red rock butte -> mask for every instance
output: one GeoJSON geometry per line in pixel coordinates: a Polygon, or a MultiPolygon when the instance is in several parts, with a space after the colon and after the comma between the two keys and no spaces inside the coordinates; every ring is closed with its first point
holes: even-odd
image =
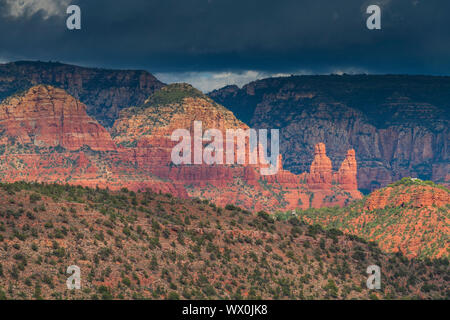
{"type": "Polygon", "coordinates": [[[143,106],[125,109],[111,130],[111,134],[95,120],[87,115],[85,106],[61,89],[41,85],[30,88],[26,93],[10,97],[0,104],[0,180],[4,182],[25,181],[53,182],[114,189],[128,188],[135,191],[150,189],[154,191],[168,192],[180,197],[197,197],[209,199],[218,205],[235,204],[250,210],[265,210],[271,212],[288,209],[343,205],[354,199],[362,198],[357,188],[357,167],[354,150],[349,150],[338,171],[334,172],[324,144],[319,142],[315,147],[314,158],[309,172],[297,175],[283,169],[281,154],[278,160],[278,172],[273,175],[262,176],[259,171],[264,165],[173,165],[170,158],[171,150],[176,143],[169,139],[174,129],[183,128],[191,130],[195,120],[202,121],[205,130],[213,127],[222,131],[229,129],[249,129],[246,125],[237,119],[231,111],[213,101],[189,85],[175,84],[163,88],[148,99],[143,106]]]}
{"type": "Polygon", "coordinates": [[[24,95],[11,97],[0,105],[0,126],[6,130],[2,138],[2,143],[9,137],[15,137],[21,145],[32,144],[38,147],[53,147],[60,146],[68,150],[79,150],[82,146],[87,145],[93,149],[99,151],[114,150],[115,146],[107,130],[86,114],[86,106],[68,94],[64,90],[48,86],[40,85],[31,88],[24,95]]]}

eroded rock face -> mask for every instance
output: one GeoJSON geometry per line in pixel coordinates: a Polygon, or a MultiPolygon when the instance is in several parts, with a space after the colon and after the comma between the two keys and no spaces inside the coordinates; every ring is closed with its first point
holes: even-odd
{"type": "Polygon", "coordinates": [[[334,165],[339,164],[346,156],[347,149],[355,149],[358,162],[358,186],[368,192],[408,176],[449,184],[450,156],[449,144],[450,138],[450,77],[402,76],[350,76],[297,76],[259,80],[240,88],[231,86],[212,92],[209,96],[235,113],[237,117],[253,127],[264,128],[280,128],[281,148],[286,168],[295,173],[305,172],[311,163],[314,147],[319,142],[326,143],[328,150],[328,154],[334,165]]]}
{"type": "MultiPolygon", "coordinates": [[[[201,92],[186,84],[174,84],[161,89],[141,106],[124,110],[114,125],[111,132],[115,142],[119,145],[125,147],[136,146],[136,159],[140,166],[153,166],[157,164],[167,166],[171,163],[171,150],[178,142],[170,139],[173,132],[178,129],[185,129],[190,132],[192,139],[192,153],[191,162],[194,163],[194,148],[193,144],[194,128],[194,121],[200,121],[202,126],[201,136],[206,129],[219,129],[223,134],[224,143],[226,137],[225,133],[226,129],[240,129],[245,130],[249,127],[240,121],[228,110],[205,96],[201,92]],[[173,100],[171,96],[182,97],[173,100]]],[[[205,142],[201,145],[205,146],[209,143],[205,142]]],[[[225,163],[225,157],[222,162],[225,163]]]]}
{"type": "Polygon", "coordinates": [[[364,209],[371,211],[377,209],[383,209],[388,206],[393,207],[429,208],[435,207],[437,208],[442,207],[450,203],[450,195],[448,191],[430,186],[425,186],[421,187],[411,187],[401,192],[397,191],[398,188],[388,187],[381,191],[374,192],[368,197],[364,207],[364,209]]]}
{"type": "Polygon", "coordinates": [[[355,152],[354,148],[347,151],[346,157],[340,167],[338,172],[337,179],[338,184],[345,190],[353,190],[357,189],[357,166],[355,152]]]}
{"type": "Polygon", "coordinates": [[[4,64],[0,64],[0,101],[18,91],[22,91],[39,84],[45,84],[64,89],[71,95],[86,104],[88,114],[94,118],[105,127],[111,127],[122,109],[130,106],[142,104],[154,91],[160,89],[164,84],[146,71],[132,70],[112,70],[93,68],[87,68],[60,63],[23,61],[4,64]]]}
{"type": "Polygon", "coordinates": [[[356,235],[370,241],[376,241],[382,250],[388,252],[402,252],[406,257],[435,258],[448,257],[450,245],[447,240],[450,229],[450,219],[448,208],[450,201],[450,194],[448,189],[428,181],[427,182],[417,179],[406,178],[375,191],[359,202],[344,209],[339,209],[335,212],[319,212],[315,215],[303,217],[306,221],[336,227],[347,233],[356,235]]]}
{"type": "MultiPolygon", "coordinates": [[[[167,192],[179,197],[196,197],[209,199],[218,205],[224,206],[230,203],[252,210],[264,210],[269,211],[340,205],[344,205],[353,199],[361,198],[356,183],[356,164],[354,151],[350,150],[339,171],[334,172],[324,144],[319,142],[315,148],[315,158],[311,166],[311,172],[297,175],[283,169],[281,154],[277,161],[278,171],[275,175],[262,175],[260,171],[268,165],[263,163],[249,164],[247,140],[246,144],[247,155],[243,164],[206,164],[174,165],[171,158],[172,147],[179,142],[171,141],[171,133],[177,129],[185,129],[193,134],[193,121],[202,121],[202,131],[213,128],[221,131],[226,146],[226,129],[248,129],[247,125],[238,120],[231,112],[188,85],[177,84],[168,86],[151,96],[142,106],[125,109],[111,130],[113,139],[103,127],[86,114],[84,105],[60,89],[42,85],[34,87],[24,94],[7,99],[0,106],[0,125],[4,129],[2,137],[3,149],[0,158],[0,180],[10,182],[22,180],[30,181],[66,183],[117,190],[125,187],[133,191],[149,189],[156,191],[167,192]]],[[[204,148],[211,141],[203,141],[204,148]]]]}
{"type": "Polygon", "coordinates": [[[248,129],[247,125],[238,120],[230,111],[214,102],[188,85],[178,84],[165,87],[148,100],[143,106],[124,110],[112,129],[112,134],[116,143],[126,149],[134,148],[135,160],[141,168],[145,168],[154,175],[184,184],[191,196],[211,199],[215,203],[223,206],[229,203],[237,204],[253,210],[264,210],[318,207],[329,205],[343,205],[351,199],[361,197],[356,184],[356,166],[355,153],[350,151],[339,172],[333,172],[331,161],[326,155],[326,149],[324,143],[318,143],[310,172],[297,175],[283,169],[281,154],[277,160],[278,172],[273,175],[262,175],[260,170],[267,165],[260,163],[249,165],[248,153],[243,165],[203,165],[175,166],[171,163],[170,152],[176,143],[170,140],[171,133],[177,129],[187,129],[193,137],[193,121],[202,121],[203,131],[214,128],[222,132],[222,137],[226,137],[226,129],[248,129]],[[345,184],[344,188],[339,187],[340,180],[345,184]],[[345,195],[339,191],[344,189],[349,192],[345,195]],[[174,97],[180,97],[175,100],[170,100],[174,97]]]}
{"type": "Polygon", "coordinates": [[[319,143],[315,145],[314,155],[314,159],[311,165],[310,169],[310,173],[308,177],[308,183],[312,188],[317,189],[322,189],[320,188],[329,189],[332,181],[332,167],[331,160],[327,157],[325,144],[319,143]]]}
{"type": "Polygon", "coordinates": [[[0,104],[0,128],[4,131],[0,142],[5,145],[10,144],[9,139],[13,139],[22,145],[31,145],[44,148],[60,146],[68,150],[77,150],[84,146],[89,146],[92,150],[101,151],[114,150],[115,146],[108,132],[95,120],[86,114],[86,106],[62,90],[50,86],[40,85],[31,88],[25,94],[12,97],[0,104]]]}

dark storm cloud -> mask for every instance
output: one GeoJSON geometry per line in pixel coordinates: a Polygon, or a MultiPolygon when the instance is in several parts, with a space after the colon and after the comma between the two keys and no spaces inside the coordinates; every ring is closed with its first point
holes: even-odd
{"type": "Polygon", "coordinates": [[[240,70],[258,70],[270,72],[289,72],[297,70],[309,70],[320,73],[338,69],[353,68],[373,72],[450,74],[450,26],[448,19],[450,12],[450,0],[386,0],[382,1],[336,0],[139,0],[114,1],[106,0],[74,0],[69,3],[80,5],[82,12],[82,31],[68,31],[65,26],[67,1],[40,0],[22,10],[12,12],[10,0],[0,0],[0,59],[7,60],[27,59],[61,61],[100,66],[127,68],[144,68],[154,72],[174,72],[240,70]],[[365,25],[368,15],[364,12],[369,4],[379,4],[382,8],[382,31],[368,31],[365,25]]]}

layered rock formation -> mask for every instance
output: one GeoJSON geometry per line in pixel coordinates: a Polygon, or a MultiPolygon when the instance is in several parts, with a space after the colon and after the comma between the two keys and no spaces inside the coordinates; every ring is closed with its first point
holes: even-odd
{"type": "Polygon", "coordinates": [[[363,208],[370,211],[378,209],[384,209],[390,207],[430,208],[433,207],[437,208],[450,204],[450,195],[448,190],[436,188],[432,186],[425,185],[419,187],[415,186],[402,191],[402,192],[397,191],[395,187],[389,187],[382,191],[374,191],[367,199],[363,208]]]}
{"type": "Polygon", "coordinates": [[[149,95],[164,85],[148,72],[135,70],[110,70],[94,68],[87,68],[59,63],[35,62],[22,61],[4,64],[0,64],[0,101],[18,91],[25,90],[32,86],[39,84],[45,84],[64,89],[71,95],[84,103],[87,107],[87,112],[107,128],[111,126],[123,108],[142,104],[149,95]]]}
{"type": "MultiPolygon", "coordinates": [[[[192,137],[192,153],[191,162],[194,163],[193,141],[194,131],[194,121],[200,121],[204,130],[199,134],[203,135],[203,131],[209,128],[217,129],[224,133],[226,129],[248,129],[247,125],[238,120],[231,112],[222,106],[217,104],[197,90],[187,84],[173,84],[158,91],[148,99],[141,106],[128,108],[122,111],[121,115],[114,125],[111,132],[115,142],[119,145],[125,147],[136,146],[136,160],[140,166],[148,166],[153,168],[156,163],[167,168],[171,162],[171,150],[178,142],[171,141],[170,137],[176,129],[187,129],[192,137]]],[[[199,179],[205,181],[212,177],[204,176],[199,179]]],[[[158,175],[164,174],[161,171],[158,175]]],[[[204,142],[203,146],[208,143],[204,142]]]]}
{"type": "Polygon", "coordinates": [[[330,188],[332,180],[332,167],[331,160],[327,157],[325,144],[321,143],[315,144],[314,159],[310,168],[310,173],[308,177],[308,184],[315,188],[323,188],[327,189],[330,188]]]}
{"type": "MultiPolygon", "coordinates": [[[[124,109],[111,131],[112,138],[104,128],[86,114],[84,105],[60,89],[42,85],[31,88],[25,93],[8,98],[0,106],[0,125],[3,129],[0,148],[0,180],[11,182],[20,180],[77,184],[85,186],[118,189],[125,187],[135,191],[148,189],[171,193],[179,197],[196,197],[209,199],[219,205],[234,204],[253,210],[265,210],[269,211],[338,205],[344,205],[350,201],[361,197],[356,185],[356,165],[354,152],[350,151],[340,170],[333,172],[331,162],[326,153],[324,144],[317,144],[315,158],[311,166],[311,173],[294,174],[283,169],[281,155],[277,161],[278,173],[264,176],[261,171],[268,166],[265,161],[249,164],[249,142],[245,140],[246,156],[243,164],[206,164],[174,165],[171,158],[172,149],[177,142],[170,139],[175,129],[185,129],[192,133],[194,121],[202,121],[202,135],[206,129],[217,129],[226,137],[226,129],[249,129],[228,110],[210,99],[197,90],[186,84],[176,84],[165,87],[153,94],[142,106],[124,109]]],[[[201,144],[204,148],[210,142],[202,140],[201,144]]]]}
{"type": "Polygon", "coordinates": [[[318,223],[331,228],[337,228],[347,233],[356,235],[364,239],[377,242],[381,249],[386,252],[400,252],[410,258],[416,257],[425,258],[448,258],[450,254],[450,245],[448,239],[450,232],[450,194],[448,189],[429,181],[424,181],[417,179],[405,178],[384,188],[375,191],[361,201],[357,201],[345,209],[325,210],[320,210],[316,212],[300,213],[301,218],[310,223],[318,223]]]}
{"type": "Polygon", "coordinates": [[[68,150],[78,150],[85,145],[96,151],[114,150],[115,146],[108,132],[95,120],[86,114],[86,106],[78,101],[63,90],[48,86],[40,85],[32,88],[22,95],[18,95],[8,98],[0,104],[0,129],[2,133],[0,144],[6,145],[6,150],[11,144],[10,139],[16,140],[19,145],[25,146],[30,145],[43,148],[60,146],[68,150]]]}
{"type": "Polygon", "coordinates": [[[108,131],[95,120],[87,115],[86,106],[68,94],[64,90],[45,85],[31,87],[28,91],[6,98],[0,106],[0,180],[10,182],[24,180],[28,181],[51,182],[78,184],[86,186],[119,189],[125,187],[136,189],[142,189],[151,188],[157,191],[172,193],[180,197],[188,197],[183,188],[174,183],[168,183],[139,170],[133,163],[121,162],[117,148],[108,131]]]}
{"type": "Polygon", "coordinates": [[[173,166],[170,158],[171,150],[176,143],[170,140],[171,133],[178,129],[185,129],[194,134],[193,121],[202,121],[203,131],[214,128],[219,130],[225,138],[227,129],[249,129],[247,125],[238,120],[230,111],[210,99],[187,84],[175,84],[166,87],[157,92],[141,106],[124,110],[112,129],[112,134],[116,143],[127,148],[134,148],[134,155],[139,167],[146,168],[154,175],[184,184],[191,196],[211,199],[219,205],[225,205],[229,203],[238,204],[246,208],[257,210],[268,208],[289,209],[300,207],[305,208],[312,206],[317,207],[328,205],[343,205],[351,199],[360,197],[356,184],[356,163],[353,156],[354,171],[349,171],[350,165],[345,163],[342,171],[333,173],[331,163],[325,153],[325,145],[317,144],[317,153],[309,174],[305,173],[298,175],[283,170],[281,155],[278,160],[278,172],[273,175],[263,175],[260,170],[265,167],[264,163],[249,164],[247,139],[246,144],[247,154],[243,165],[203,165],[173,166]],[[338,183],[345,180],[347,193],[343,193],[338,183]],[[328,166],[324,167],[325,162],[328,166]]]}
{"type": "MultiPolygon", "coordinates": [[[[409,175],[450,185],[449,119],[450,77],[408,76],[345,76],[308,76],[266,79],[248,84],[241,89],[235,86],[230,86],[209,94],[214,100],[230,109],[240,120],[254,128],[279,128],[281,132],[281,150],[286,168],[297,174],[308,171],[314,156],[314,146],[321,141],[328,147],[328,153],[335,167],[345,159],[347,150],[354,149],[358,159],[358,187],[367,192],[409,175]]],[[[110,70],[80,67],[58,63],[32,62],[17,62],[0,65],[0,101],[16,92],[41,83],[62,88],[87,106],[87,113],[109,129],[118,117],[122,109],[142,105],[149,96],[164,85],[146,71],[110,70]]]]}
{"type": "Polygon", "coordinates": [[[293,172],[298,173],[308,170],[314,148],[317,143],[322,142],[327,145],[330,157],[334,164],[340,163],[345,157],[348,149],[355,149],[358,162],[358,186],[367,192],[408,176],[434,180],[440,183],[449,183],[450,161],[449,143],[450,139],[450,77],[408,76],[336,76],[297,76],[259,80],[240,88],[231,86],[212,92],[209,96],[232,111],[237,117],[253,127],[262,128],[279,128],[281,132],[281,149],[286,167],[293,172]]]}
{"type": "Polygon", "coordinates": [[[346,157],[340,166],[336,180],[340,187],[346,190],[353,190],[357,189],[357,167],[355,149],[349,149],[347,153],[346,157]]]}

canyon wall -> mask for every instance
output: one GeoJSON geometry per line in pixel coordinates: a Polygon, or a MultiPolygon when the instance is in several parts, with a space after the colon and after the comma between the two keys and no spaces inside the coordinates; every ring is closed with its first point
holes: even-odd
{"type": "Polygon", "coordinates": [[[60,146],[68,150],[77,150],[86,145],[97,151],[115,150],[115,146],[107,130],[86,114],[86,106],[68,94],[64,90],[42,85],[32,87],[32,88],[22,95],[16,95],[5,100],[0,106],[0,120],[1,142],[7,149],[14,144],[8,143],[8,139],[16,139],[19,145],[33,145],[37,147],[53,147],[60,146]]]}
{"type": "Polygon", "coordinates": [[[4,100],[0,105],[0,180],[4,182],[31,181],[65,183],[113,189],[128,188],[135,191],[148,189],[171,193],[179,197],[196,197],[208,199],[219,205],[234,204],[253,210],[265,210],[269,211],[338,205],[343,206],[353,199],[361,198],[356,181],[357,170],[354,150],[349,151],[339,170],[333,170],[323,142],[316,145],[315,157],[308,172],[297,175],[283,169],[281,155],[278,160],[278,172],[273,175],[261,175],[261,169],[268,165],[264,163],[248,164],[248,152],[245,164],[221,165],[174,165],[171,160],[171,151],[176,142],[169,139],[173,130],[183,128],[193,132],[193,121],[202,121],[203,130],[215,128],[223,132],[227,129],[248,129],[247,125],[240,121],[228,110],[210,99],[197,90],[186,84],[177,84],[165,87],[154,94],[141,106],[124,109],[111,130],[111,134],[95,120],[87,115],[86,106],[62,90],[46,85],[38,85],[21,94],[17,94],[4,100]]]}
{"type": "Polygon", "coordinates": [[[327,145],[332,162],[336,165],[345,159],[347,150],[355,149],[358,163],[358,185],[361,190],[370,191],[407,176],[433,180],[440,183],[449,183],[450,161],[449,143],[450,139],[450,77],[380,75],[380,76],[357,75],[329,76],[296,76],[259,80],[246,85],[241,89],[235,86],[229,86],[208,94],[212,99],[230,109],[237,117],[253,127],[260,128],[279,128],[281,132],[281,148],[286,168],[296,173],[305,172],[311,163],[315,145],[321,141],[327,145]]]}
{"type": "MultiPolygon", "coordinates": [[[[328,153],[335,171],[339,170],[339,165],[346,158],[348,149],[355,149],[358,163],[358,185],[361,190],[368,192],[406,176],[431,179],[439,183],[450,185],[449,119],[450,115],[450,77],[380,75],[376,76],[359,75],[299,76],[266,79],[253,82],[240,89],[233,85],[210,93],[210,97],[233,112],[237,118],[253,128],[280,128],[281,150],[285,168],[296,174],[308,171],[313,160],[315,144],[322,142],[328,147],[328,153]]],[[[24,91],[37,84],[46,84],[63,89],[86,106],[87,113],[110,131],[122,110],[134,106],[142,106],[147,98],[164,85],[148,72],[142,71],[87,68],[52,62],[23,62],[0,64],[0,101],[20,91],[24,91]]],[[[151,157],[157,157],[158,152],[153,149],[151,157]]],[[[136,154],[143,159],[150,154],[136,154]]]]}

